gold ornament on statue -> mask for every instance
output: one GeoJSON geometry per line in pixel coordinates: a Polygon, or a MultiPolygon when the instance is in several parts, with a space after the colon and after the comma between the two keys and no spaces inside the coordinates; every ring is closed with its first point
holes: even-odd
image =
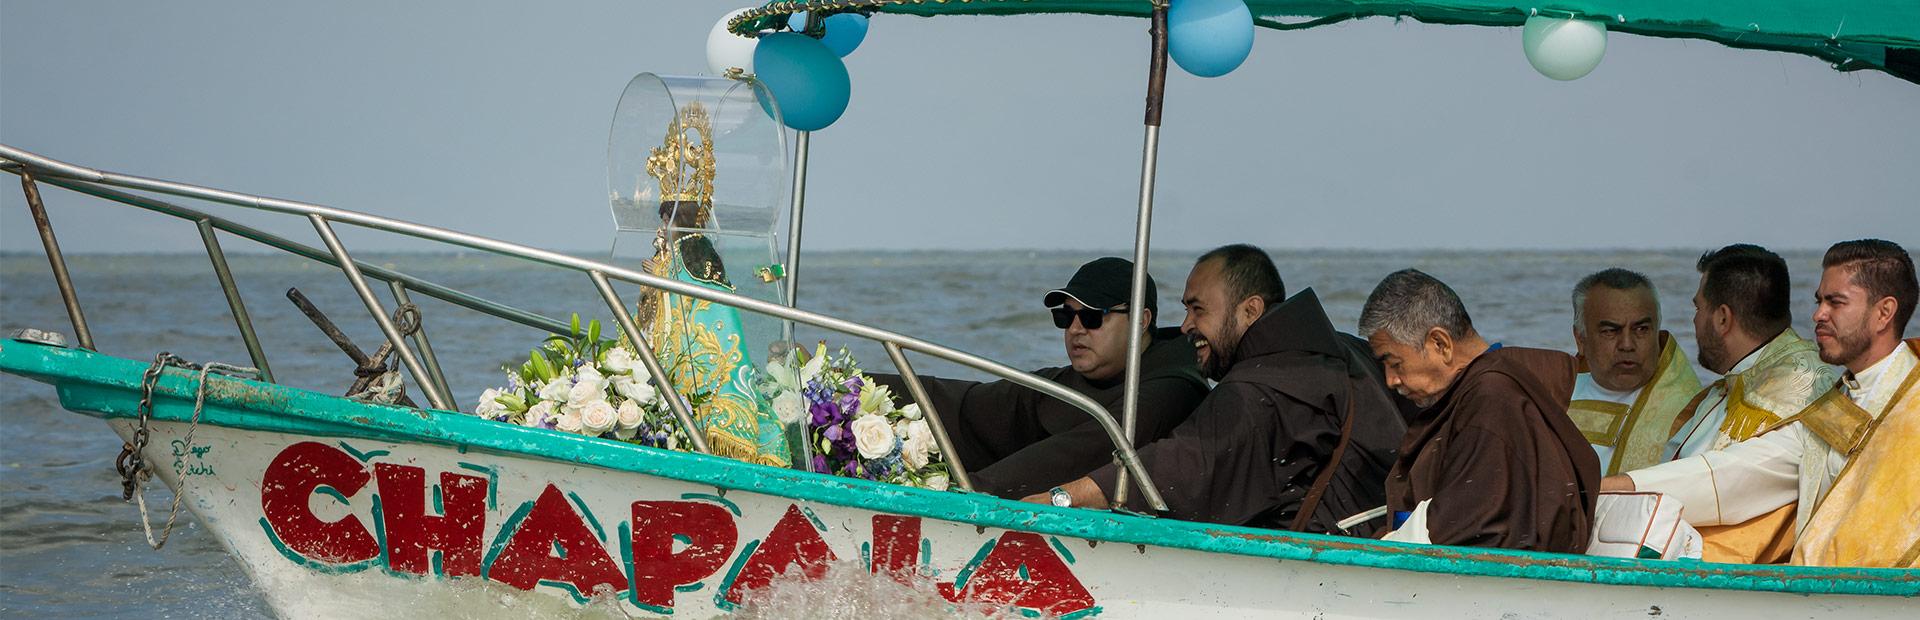
{"type": "Polygon", "coordinates": [[[662,203],[693,203],[699,205],[703,212],[712,206],[713,184],[716,171],[711,121],[705,107],[697,101],[684,106],[668,126],[668,134],[663,145],[651,150],[647,162],[647,172],[657,180],[660,186],[662,203]]]}

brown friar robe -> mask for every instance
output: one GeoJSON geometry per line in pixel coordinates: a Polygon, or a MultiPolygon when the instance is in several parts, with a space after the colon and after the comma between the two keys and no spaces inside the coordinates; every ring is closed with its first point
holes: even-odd
{"type": "Polygon", "coordinates": [[[1566,411],[1574,383],[1574,358],[1562,352],[1502,346],[1486,352],[1465,367],[1445,394],[1413,421],[1387,482],[1388,507],[1396,513],[1412,511],[1422,501],[1431,500],[1426,515],[1429,539],[1435,544],[1490,547],[1572,553],[1586,551],[1601,476],[1598,458],[1566,411]]]}
{"type": "MultiPolygon", "coordinates": [[[[1307,289],[1276,305],[1249,326],[1239,341],[1226,374],[1189,417],[1167,437],[1138,450],[1139,459],[1170,508],[1166,515],[1177,519],[1338,534],[1337,521],[1382,505],[1386,471],[1394,461],[1393,450],[1404,433],[1404,422],[1364,341],[1334,330],[1313,290],[1307,289]],[[1331,468],[1324,490],[1304,519],[1308,496],[1323,470],[1331,468]],[[1351,416],[1349,445],[1340,450],[1341,435],[1351,416]]],[[[1115,497],[1118,468],[1111,463],[1089,475],[1107,497],[1115,497]]],[[[1368,536],[1385,525],[1385,518],[1354,527],[1349,533],[1368,536]]],[[[1137,491],[1129,495],[1127,508],[1146,510],[1145,502],[1137,491]]]]}

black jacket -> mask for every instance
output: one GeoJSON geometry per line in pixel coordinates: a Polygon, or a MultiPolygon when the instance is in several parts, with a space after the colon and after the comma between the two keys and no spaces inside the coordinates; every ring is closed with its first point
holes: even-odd
{"type": "MultiPolygon", "coordinates": [[[[1113,460],[1113,445],[1105,432],[1088,414],[1068,404],[1008,381],[980,382],[922,377],[922,382],[974,483],[974,490],[1016,500],[1078,478],[1113,460]]],[[[1192,345],[1175,327],[1158,330],[1143,353],[1135,445],[1144,445],[1164,436],[1184,420],[1207,393],[1206,384],[1196,365],[1192,345]]],[[[1104,405],[1118,422],[1121,415],[1122,378],[1094,383],[1067,366],[1036,370],[1033,374],[1059,383],[1104,405]]],[[[906,402],[910,394],[897,375],[874,373],[872,377],[906,402]]]]}

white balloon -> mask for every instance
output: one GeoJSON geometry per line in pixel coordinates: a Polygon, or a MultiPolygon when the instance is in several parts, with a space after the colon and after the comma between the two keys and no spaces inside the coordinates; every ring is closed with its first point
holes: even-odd
{"type": "Polygon", "coordinates": [[[1539,73],[1553,79],[1565,81],[1577,79],[1590,73],[1600,63],[1606,48],[1606,27],[1603,22],[1545,17],[1536,15],[1528,18],[1523,29],[1523,49],[1529,62],[1539,73]]]}
{"type": "Polygon", "coordinates": [[[758,40],[737,35],[727,30],[727,23],[737,16],[756,7],[746,7],[729,12],[715,24],[709,34],[706,45],[706,56],[709,70],[715,75],[722,75],[730,68],[739,68],[749,74],[753,73],[753,59],[758,40]]]}

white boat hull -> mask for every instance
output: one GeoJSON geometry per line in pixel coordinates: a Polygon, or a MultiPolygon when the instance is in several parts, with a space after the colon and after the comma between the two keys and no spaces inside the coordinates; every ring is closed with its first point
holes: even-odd
{"type": "MultiPolygon", "coordinates": [[[[627,614],[709,615],[736,610],[750,592],[784,571],[830,562],[864,571],[905,567],[903,581],[952,601],[1071,617],[1564,618],[1672,616],[1689,618],[1912,617],[1914,601],[1899,596],[1815,595],[1728,589],[1618,585],[1388,569],[1096,541],[972,525],[964,520],[899,515],[636,473],[446,446],[313,437],[200,425],[188,447],[185,424],[155,421],[147,458],[170,486],[183,489],[186,503],[243,564],[276,612],[289,617],[390,617],[396,607],[440,615],[477,615],[508,607],[532,612],[619,607],[627,614]]],[[[131,434],[131,420],[111,421],[123,436],[131,434]]],[[[994,502],[995,510],[1024,510],[1022,505],[994,502]]],[[[1088,511],[1085,519],[1126,518],[1088,511]]]]}

